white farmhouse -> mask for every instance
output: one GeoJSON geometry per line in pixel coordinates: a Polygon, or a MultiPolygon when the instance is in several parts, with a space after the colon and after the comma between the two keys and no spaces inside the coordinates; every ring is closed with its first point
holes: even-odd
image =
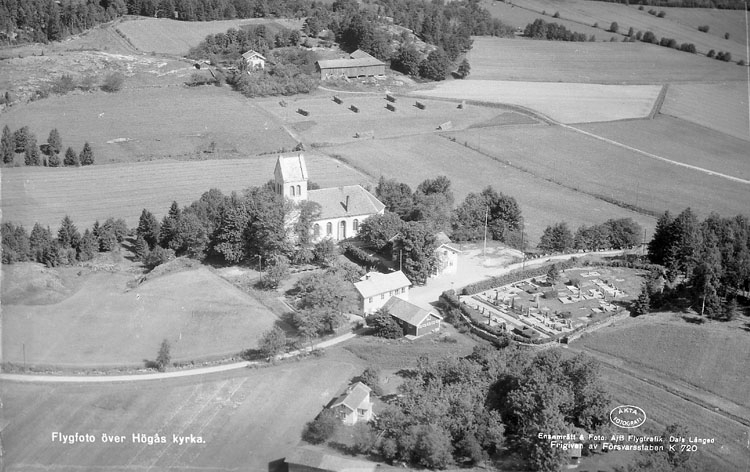
{"type": "Polygon", "coordinates": [[[264,69],[265,67],[266,58],[259,53],[253,50],[250,50],[242,54],[243,61],[248,71],[260,69],[264,69]]]}
{"type": "Polygon", "coordinates": [[[385,305],[390,298],[395,296],[404,300],[408,300],[410,286],[412,285],[408,278],[400,271],[396,271],[388,274],[384,274],[376,272],[370,272],[361,278],[360,282],[356,282],[354,285],[360,296],[360,309],[365,316],[373,313],[385,305]]]}

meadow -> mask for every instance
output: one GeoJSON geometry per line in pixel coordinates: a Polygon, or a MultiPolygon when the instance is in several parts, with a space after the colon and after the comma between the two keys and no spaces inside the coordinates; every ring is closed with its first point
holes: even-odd
{"type": "Polygon", "coordinates": [[[572,229],[582,224],[590,225],[601,223],[610,218],[632,218],[651,232],[656,221],[651,217],[636,213],[554,183],[528,172],[524,172],[460,145],[464,132],[471,136],[482,134],[482,150],[502,152],[503,160],[507,160],[504,148],[511,144],[519,148],[531,147],[530,154],[535,154],[534,148],[541,145],[555,147],[555,142],[540,142],[550,127],[542,125],[521,125],[492,128],[475,129],[456,133],[460,138],[455,142],[432,135],[422,135],[404,138],[378,140],[343,145],[326,148],[326,152],[345,161],[376,180],[382,175],[409,184],[413,189],[425,179],[444,174],[450,178],[457,203],[463,200],[469,192],[479,192],[490,184],[496,190],[515,197],[522,209],[525,222],[525,229],[531,240],[528,244],[535,245],[547,225],[566,220],[572,229]],[[512,143],[493,142],[491,136],[501,133],[497,130],[517,136],[512,143]]]}
{"type": "Polygon", "coordinates": [[[45,143],[51,129],[57,128],[61,135],[64,149],[70,146],[79,153],[86,140],[92,146],[97,164],[151,160],[163,158],[214,159],[224,157],[236,157],[273,152],[283,148],[292,149],[297,142],[270,116],[243,96],[226,88],[204,86],[195,88],[173,87],[128,89],[112,94],[101,92],[56,96],[12,108],[0,116],[0,127],[6,124],[13,130],[25,125],[36,135],[38,144],[45,143]]]}
{"type": "Polygon", "coordinates": [[[417,96],[474,100],[492,103],[506,103],[523,106],[539,112],[555,120],[565,123],[608,121],[645,117],[649,115],[662,87],[656,85],[615,85],[572,83],[499,81],[495,80],[465,80],[440,83],[430,90],[421,90],[413,94],[417,96]]]}
{"type": "Polygon", "coordinates": [[[729,82],[672,84],[669,88],[661,110],[663,114],[673,116],[747,141],[750,140],[750,115],[748,111],[748,102],[750,98],[747,81],[733,81],[729,82]]]}
{"type": "MultiPolygon", "coordinates": [[[[734,215],[746,212],[750,198],[750,186],[658,160],[559,126],[537,126],[533,127],[500,128],[462,131],[446,135],[492,156],[515,167],[523,169],[540,179],[550,179],[567,187],[621,202],[659,214],[666,210],[678,212],[689,206],[703,216],[714,210],[722,215],[734,215]]],[[[710,146],[724,141],[720,138],[706,139],[699,136],[688,138],[682,136],[683,128],[662,124],[669,130],[650,143],[646,143],[637,133],[653,121],[633,121],[581,126],[576,127],[612,135],[612,140],[628,142],[634,147],[665,153],[665,157],[681,162],[697,162],[707,166],[707,162],[727,169],[742,161],[743,141],[735,140],[733,151],[724,163],[720,157],[706,158],[717,154],[717,149],[710,146]],[[696,142],[694,148],[682,143],[696,142]]],[[[569,212],[579,205],[569,204],[568,209],[559,211],[560,220],[568,220],[569,225],[576,226],[568,217],[569,212]]],[[[740,168],[745,170],[748,166],[743,163],[740,168]]]]}
{"type": "Polygon", "coordinates": [[[600,28],[608,30],[612,22],[618,22],[620,35],[624,35],[631,26],[636,31],[652,31],[658,38],[666,37],[675,39],[679,44],[685,42],[694,43],[699,53],[705,54],[711,49],[718,51],[729,51],[735,61],[743,58],[747,61],[744,43],[744,16],[740,10],[728,10],[705,19],[696,13],[684,14],[684,8],[678,8],[674,19],[671,8],[646,6],[640,11],[636,5],[625,5],[606,2],[593,2],[585,0],[570,0],[563,2],[555,0],[524,0],[523,7],[536,12],[546,11],[548,16],[545,20],[554,22],[553,14],[559,12],[560,18],[587,25],[593,25],[597,23],[600,28]],[[697,27],[705,24],[712,25],[713,34],[698,32],[697,27]],[[649,9],[665,12],[665,17],[661,18],[647,13],[649,9]],[[725,32],[730,32],[730,40],[725,40],[723,36],[725,32]]]}
{"type": "Polygon", "coordinates": [[[275,471],[275,462],[287,456],[298,443],[303,426],[317,415],[323,405],[340,392],[352,377],[361,373],[363,366],[351,355],[345,360],[324,358],[297,362],[292,361],[276,366],[203,377],[134,383],[53,385],[4,382],[0,387],[7,423],[3,436],[5,471],[12,472],[49,468],[59,470],[224,470],[275,471]],[[52,431],[97,435],[97,443],[69,445],[51,441],[52,431]],[[148,445],[131,442],[132,434],[164,435],[168,443],[148,445]],[[172,443],[172,434],[201,436],[206,443],[181,445],[172,443]],[[126,436],[123,444],[102,444],[101,433],[126,436]]]}
{"type": "MultiPolygon", "coordinates": [[[[190,204],[211,188],[217,188],[226,194],[253,186],[262,185],[272,179],[277,154],[242,159],[187,161],[160,160],[160,161],[75,168],[8,168],[2,170],[2,210],[4,220],[23,224],[29,231],[36,221],[55,229],[67,213],[80,229],[91,226],[97,219],[102,221],[109,217],[123,218],[129,226],[136,226],[143,208],[147,208],[159,218],[166,214],[173,200],[182,206],[190,204]]],[[[308,164],[310,179],[324,187],[354,184],[368,184],[369,178],[339,162],[315,153],[305,153],[308,164]]]]}
{"type": "Polygon", "coordinates": [[[264,24],[271,30],[283,27],[298,29],[301,25],[301,21],[293,20],[242,19],[199,22],[192,22],[180,21],[163,18],[159,19],[149,18],[138,18],[118,23],[116,27],[139,51],[183,56],[187,54],[190,48],[197,46],[207,35],[226,32],[230,28],[238,29],[246,25],[257,25],[264,24]]]}
{"type": "MultiPolygon", "coordinates": [[[[274,314],[263,304],[205,268],[182,271],[155,278],[131,289],[126,285],[139,276],[131,272],[105,272],[79,268],[66,271],[68,277],[82,279],[77,287],[51,303],[31,305],[25,300],[3,301],[3,360],[10,363],[62,367],[144,367],[144,359],[155,359],[162,339],[170,341],[173,361],[188,361],[234,355],[246,349],[257,347],[257,341],[262,333],[273,326],[281,313],[274,314]]],[[[33,274],[24,281],[13,281],[18,284],[34,284],[32,278],[45,276],[33,274]]],[[[26,294],[45,291],[46,287],[31,289],[26,294]]],[[[40,264],[25,263],[41,269],[40,264]]],[[[8,266],[2,266],[7,277],[8,266]]]]}
{"type": "Polygon", "coordinates": [[[388,138],[415,134],[435,132],[440,124],[450,121],[453,128],[462,129],[474,126],[533,123],[538,122],[529,116],[501,108],[469,106],[460,110],[456,103],[437,100],[419,100],[427,108],[419,109],[414,98],[397,96],[394,104],[396,111],[389,111],[386,106],[385,94],[343,94],[338,95],[342,101],[341,105],[334,102],[331,95],[309,97],[299,96],[292,98],[285,98],[286,107],[281,107],[278,100],[266,100],[258,102],[258,106],[282,120],[286,127],[297,133],[307,142],[317,145],[323,145],[388,138]],[[308,117],[297,113],[298,108],[309,112],[308,117]],[[362,138],[355,138],[356,133],[367,136],[362,138]],[[352,112],[351,106],[357,107],[359,112],[352,112]]]}
{"type": "MultiPolygon", "coordinates": [[[[648,84],[694,82],[714,82],[720,80],[746,81],[746,70],[736,65],[645,43],[573,42],[475,37],[472,49],[467,56],[471,65],[471,74],[467,79],[590,83],[613,84],[648,84]]],[[[601,2],[585,2],[593,5],[601,2]]]]}

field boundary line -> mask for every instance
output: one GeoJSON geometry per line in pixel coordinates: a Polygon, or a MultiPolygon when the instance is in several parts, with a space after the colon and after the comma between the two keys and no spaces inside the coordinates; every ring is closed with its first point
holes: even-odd
{"type": "Polygon", "coordinates": [[[651,111],[648,116],[649,119],[654,119],[657,114],[660,114],[664,101],[665,101],[669,86],[669,84],[664,84],[661,89],[655,101],[651,111]]]}
{"type": "Polygon", "coordinates": [[[559,123],[557,124],[562,127],[610,144],[642,155],[646,157],[693,170],[743,184],[750,185],[750,180],[744,179],[697,166],[684,163],[653,154],[619,142],[583,130],[567,124],[559,123]]]}

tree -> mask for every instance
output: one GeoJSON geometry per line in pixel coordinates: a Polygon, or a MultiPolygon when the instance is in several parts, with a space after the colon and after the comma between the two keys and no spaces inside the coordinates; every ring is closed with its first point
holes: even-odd
{"type": "Polygon", "coordinates": [[[12,223],[7,221],[2,223],[1,227],[2,243],[2,263],[7,264],[28,260],[30,252],[29,238],[28,234],[23,226],[16,226],[12,223]]]}
{"type": "Polygon", "coordinates": [[[171,356],[170,352],[171,346],[167,339],[163,339],[158,354],[156,361],[157,368],[159,372],[164,372],[168,366],[171,360],[171,356]]]}
{"type": "Polygon", "coordinates": [[[512,233],[522,229],[523,221],[520,208],[514,198],[495,191],[492,187],[488,186],[479,194],[469,193],[463,203],[457,207],[453,217],[453,239],[460,241],[470,241],[482,239],[485,233],[485,221],[487,225],[487,236],[492,239],[508,242],[512,233]]]}
{"type": "Polygon", "coordinates": [[[619,30],[619,26],[617,22],[612,22],[610,27],[609,30],[609,31],[613,33],[617,33],[619,30]]]}
{"type": "Polygon", "coordinates": [[[258,343],[259,350],[263,353],[264,356],[270,360],[283,351],[286,346],[286,335],[284,331],[276,325],[274,327],[264,332],[261,337],[258,343]]]}
{"type": "Polygon", "coordinates": [[[277,289],[282,281],[288,279],[290,274],[288,257],[282,255],[278,255],[270,258],[264,276],[263,274],[262,285],[263,287],[269,289],[277,289]]]}
{"type": "Polygon", "coordinates": [[[438,47],[438,48],[429,53],[426,59],[421,62],[419,66],[419,73],[420,77],[436,81],[444,80],[450,66],[450,61],[447,54],[442,48],[438,47]]]}
{"type": "Polygon", "coordinates": [[[63,162],[63,166],[73,166],[77,167],[80,166],[80,162],[78,156],[74,150],[70,147],[68,147],[65,153],[65,156],[63,162]]]}
{"type": "Polygon", "coordinates": [[[23,126],[17,130],[13,133],[13,137],[14,149],[16,153],[24,153],[27,147],[27,142],[28,138],[31,133],[28,126],[23,126]]]}
{"type": "Polygon", "coordinates": [[[404,337],[403,329],[396,323],[388,312],[381,308],[372,315],[367,318],[367,324],[374,329],[374,334],[379,337],[390,339],[398,339],[404,337]]]}
{"type": "Polygon", "coordinates": [[[144,261],[148,255],[149,251],[149,246],[145,239],[144,239],[142,235],[138,234],[134,243],[133,250],[134,256],[134,260],[139,261],[144,261]]]}
{"type": "Polygon", "coordinates": [[[315,420],[306,424],[302,434],[302,439],[311,444],[320,444],[326,441],[333,436],[338,426],[341,422],[337,419],[332,409],[324,409],[315,420]]]}
{"type": "Polygon", "coordinates": [[[177,226],[182,212],[176,201],[173,201],[167,215],[164,217],[160,226],[159,237],[159,245],[166,248],[171,246],[172,241],[175,237],[177,230],[177,226]]]}
{"type": "Polygon", "coordinates": [[[37,262],[43,262],[44,255],[52,243],[52,236],[51,231],[47,228],[42,227],[39,223],[36,223],[31,232],[29,238],[29,252],[31,259],[37,262]]]}
{"type": "Polygon", "coordinates": [[[422,60],[422,55],[413,44],[402,44],[402,45],[397,52],[391,63],[392,68],[407,75],[415,77],[419,75],[419,67],[422,60]]]}
{"type": "Polygon", "coordinates": [[[0,140],[0,156],[4,164],[12,164],[14,160],[15,154],[15,144],[9,127],[6,124],[3,129],[2,136],[0,140]]]}
{"type": "Polygon", "coordinates": [[[94,165],[94,155],[90,145],[88,142],[85,142],[84,146],[79,156],[79,161],[82,166],[90,165],[94,165]]]}
{"type": "Polygon", "coordinates": [[[295,286],[298,297],[297,307],[298,311],[294,317],[294,322],[298,329],[306,329],[309,334],[316,335],[326,332],[332,332],[345,321],[344,313],[351,312],[357,308],[358,296],[352,283],[344,280],[338,273],[328,271],[322,275],[309,275],[300,279],[295,286]]]}
{"type": "Polygon", "coordinates": [[[430,469],[443,469],[453,463],[452,453],[453,449],[450,435],[442,428],[438,426],[429,425],[422,428],[418,436],[418,440],[414,449],[414,453],[418,462],[422,465],[430,469]]]}
{"type": "Polygon", "coordinates": [[[81,241],[81,236],[78,230],[68,215],[66,215],[61,222],[61,225],[58,231],[57,239],[61,247],[65,249],[78,249],[81,241]]]}
{"type": "Polygon", "coordinates": [[[49,149],[52,154],[57,154],[61,152],[62,148],[62,140],[58,130],[55,128],[51,130],[47,140],[47,142],[49,149]]]}
{"type": "Polygon", "coordinates": [[[470,67],[470,63],[469,65],[468,59],[464,58],[460,64],[458,68],[457,73],[458,78],[463,79],[464,79],[469,76],[471,68],[470,67]]]}
{"type": "Polygon", "coordinates": [[[81,243],[79,247],[78,257],[79,261],[87,261],[93,259],[98,251],[99,247],[97,237],[88,229],[86,229],[81,239],[81,243]]]}
{"type": "Polygon", "coordinates": [[[647,285],[644,284],[640,293],[637,299],[633,301],[632,307],[632,311],[634,316],[638,316],[643,315],[649,313],[651,304],[650,297],[647,285]]]}
{"type": "Polygon", "coordinates": [[[48,158],[48,166],[51,167],[58,167],[61,165],[61,161],[58,153],[52,153],[48,158]]]}
{"type": "Polygon", "coordinates": [[[158,243],[160,225],[157,219],[151,212],[146,209],[143,209],[140,217],[138,226],[136,230],[136,234],[144,239],[147,244],[149,249],[152,249],[158,243]]]}
{"type": "Polygon", "coordinates": [[[426,283],[428,277],[436,271],[438,264],[436,253],[437,245],[436,236],[429,226],[422,222],[406,222],[402,227],[399,238],[395,241],[394,251],[401,251],[401,255],[402,261],[401,266],[404,273],[413,283],[421,285],[426,283]]]}
{"type": "Polygon", "coordinates": [[[170,249],[166,249],[162,247],[157,245],[154,249],[150,251],[143,262],[145,266],[152,269],[173,259],[174,257],[174,251],[170,249]]]}
{"type": "Polygon", "coordinates": [[[385,205],[386,210],[394,213],[403,219],[408,219],[413,210],[413,196],[411,188],[407,184],[401,183],[393,179],[385,179],[382,175],[375,190],[377,198],[385,205]]]}
{"type": "Polygon", "coordinates": [[[192,258],[201,260],[205,255],[205,252],[208,241],[208,236],[205,228],[199,218],[193,213],[186,210],[178,216],[172,237],[168,244],[169,247],[174,250],[176,254],[180,255],[184,254],[192,258]]]}
{"type": "Polygon", "coordinates": [[[360,376],[360,381],[369,387],[374,390],[381,390],[380,385],[381,370],[378,366],[372,365],[368,365],[364,370],[360,376]]]}
{"type": "Polygon", "coordinates": [[[552,264],[549,268],[547,274],[547,279],[549,283],[554,285],[556,283],[560,280],[561,274],[559,268],[556,264],[552,264]]]}
{"type": "Polygon", "coordinates": [[[322,266],[326,267],[331,265],[336,259],[338,255],[338,250],[336,245],[330,237],[316,243],[313,250],[314,260],[322,266]]]}
{"type": "Polygon", "coordinates": [[[361,240],[368,244],[375,246],[379,250],[381,250],[391,243],[392,238],[399,233],[404,222],[400,219],[398,215],[389,211],[385,211],[382,215],[373,215],[360,224],[359,236],[361,240]]]}
{"type": "Polygon", "coordinates": [[[25,157],[24,161],[26,166],[40,166],[42,163],[38,145],[37,147],[36,137],[33,133],[29,133],[26,139],[25,157]]]}
{"type": "Polygon", "coordinates": [[[566,223],[562,222],[547,227],[542,236],[538,248],[545,251],[554,252],[565,252],[569,250],[573,247],[573,236],[566,223]]]}

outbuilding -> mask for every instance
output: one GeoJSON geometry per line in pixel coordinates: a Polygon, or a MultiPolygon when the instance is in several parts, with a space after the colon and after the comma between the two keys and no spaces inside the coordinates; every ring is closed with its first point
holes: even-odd
{"type": "Polygon", "coordinates": [[[403,330],[405,336],[411,336],[418,337],[440,329],[443,317],[433,311],[424,309],[398,297],[394,296],[388,300],[383,307],[403,330]]]}
{"type": "Polygon", "coordinates": [[[379,76],[385,75],[385,63],[375,58],[369,54],[360,50],[356,50],[351,54],[349,58],[338,59],[322,60],[316,62],[316,69],[320,74],[320,78],[324,80],[338,78],[349,78],[379,76]]]}

